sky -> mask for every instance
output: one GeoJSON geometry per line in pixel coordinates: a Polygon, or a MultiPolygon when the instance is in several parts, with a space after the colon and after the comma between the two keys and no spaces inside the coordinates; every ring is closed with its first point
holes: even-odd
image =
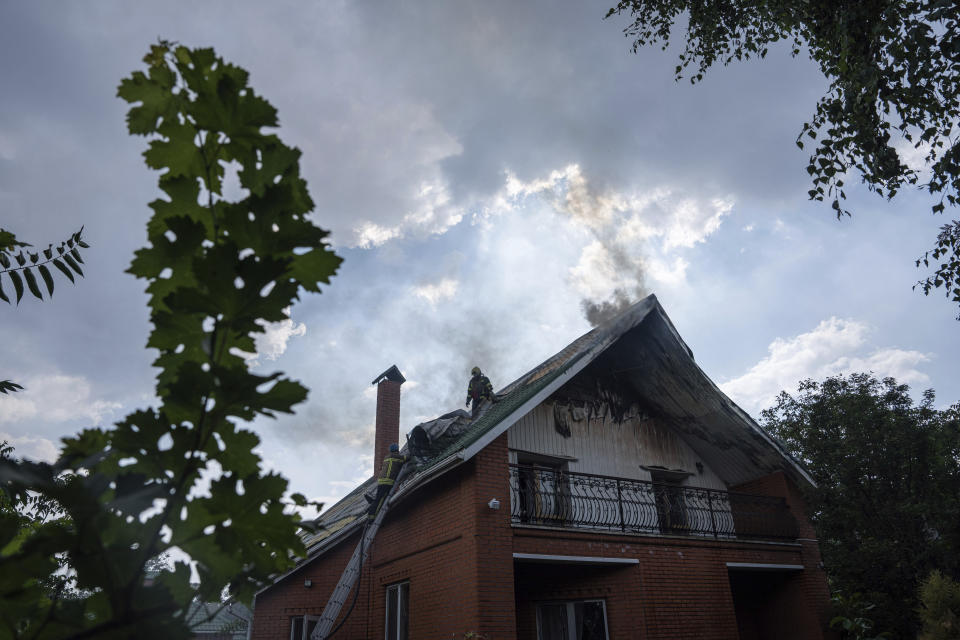
{"type": "Polygon", "coordinates": [[[107,426],[154,401],[145,283],[124,273],[136,249],[146,243],[147,203],[158,196],[157,176],[141,162],[146,140],[128,136],[116,87],[158,38],[213,48],[226,59],[250,71],[252,86],[279,110],[281,138],[303,151],[301,166],[316,205],[314,220],[328,230],[344,265],[321,295],[307,295],[257,343],[256,372],[283,371],[312,390],[295,415],[256,421],[265,464],[290,478],[291,488],[330,505],[373,471],[374,377],[395,363],[408,379],[402,389],[401,432],[462,405],[471,366],[479,365],[499,389],[589,330],[598,310],[655,293],[706,374],[753,417],[800,380],[862,370],[895,377],[916,392],[935,388],[940,407],[960,401],[958,309],[938,293],[928,298],[910,288],[924,274],[913,266],[943,224],[921,192],[906,191],[889,203],[848,179],[851,217],[837,221],[828,205],[808,201],[807,155],[794,141],[828,83],[810,61],[775,46],[766,59],[713,69],[697,86],[672,78],[678,49],[631,52],[623,18],[603,19],[610,3],[574,1],[260,2],[149,3],[91,0],[82,3],[8,2],[0,4],[0,226],[37,245],[57,242],[84,226],[86,274],[75,286],[58,277],[53,299],[0,306],[0,378],[22,383],[24,392],[0,397],[0,434],[20,455],[52,461],[61,438],[93,425],[107,426]]]}

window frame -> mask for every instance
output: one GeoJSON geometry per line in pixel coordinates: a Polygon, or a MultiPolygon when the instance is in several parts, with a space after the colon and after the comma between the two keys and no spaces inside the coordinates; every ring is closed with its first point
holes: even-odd
{"type": "Polygon", "coordinates": [[[683,535],[689,534],[690,526],[690,517],[683,488],[685,487],[688,476],[674,472],[655,469],[649,469],[651,477],[660,533],[683,535]]]}
{"type": "Polygon", "coordinates": [[[570,493],[568,483],[569,459],[541,454],[517,451],[518,504],[521,522],[550,523],[562,524],[567,520],[566,515],[570,513],[570,493]]]}
{"type": "Polygon", "coordinates": [[[290,640],[310,640],[310,635],[322,616],[317,615],[306,614],[295,616],[290,616],[290,640]],[[301,624],[301,629],[300,638],[295,637],[296,624],[298,620],[301,624]],[[311,622],[314,623],[313,628],[309,627],[311,622]]]}
{"type": "Polygon", "coordinates": [[[603,631],[605,640],[610,640],[608,617],[606,607],[606,600],[603,598],[583,598],[585,599],[565,600],[554,600],[538,602],[536,608],[537,640],[543,640],[543,632],[542,607],[546,605],[564,605],[567,619],[567,626],[568,640],[576,640],[577,636],[577,630],[570,622],[575,619],[575,607],[577,604],[596,603],[600,603],[603,616],[603,631]]]}
{"type": "Polygon", "coordinates": [[[409,640],[409,619],[410,615],[409,596],[409,588],[410,582],[408,580],[390,584],[385,586],[385,599],[384,636],[385,640],[409,640]],[[390,637],[390,601],[392,593],[396,593],[397,602],[396,611],[396,637],[390,637]],[[406,611],[406,618],[401,617],[404,610],[406,611]]]}

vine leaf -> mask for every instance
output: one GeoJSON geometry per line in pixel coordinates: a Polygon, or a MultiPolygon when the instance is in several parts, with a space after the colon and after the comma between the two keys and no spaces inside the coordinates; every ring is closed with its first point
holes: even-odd
{"type": "MultiPolygon", "coordinates": [[[[295,505],[305,498],[287,499],[287,480],[262,468],[255,432],[237,427],[240,422],[289,413],[306,398],[307,388],[278,372],[257,376],[238,352],[250,351],[265,322],[285,319],[302,292],[317,291],[333,277],[341,261],[326,243],[328,232],[312,222],[313,202],[300,175],[300,152],[263,127],[277,126],[276,110],[249,86],[247,72],[218,58],[212,49],[190,49],[160,41],[144,59],[146,67],[122,81],[117,94],[129,103],[128,132],[147,137],[146,164],[159,171],[158,184],[166,198],[153,201],[146,246],[136,252],[128,272],[145,281],[152,329],[147,344],[157,351],[156,408],[135,411],[109,429],[89,429],[63,441],[61,456],[54,465],[0,461],[0,487],[53,499],[71,515],[70,528],[32,531],[16,549],[4,545],[0,526],[0,616],[27,637],[135,637],[151,640],[191,637],[186,616],[194,597],[213,602],[226,592],[245,602],[276,576],[290,569],[305,552],[295,505]],[[56,557],[68,558],[70,575],[89,593],[73,602],[47,599],[40,585],[56,568],[56,557]],[[191,568],[181,560],[150,585],[142,579],[151,560],[175,546],[191,556],[200,578],[199,588],[190,587],[191,568]],[[237,163],[242,196],[228,200],[221,187],[226,166],[237,163]],[[77,479],[63,487],[56,480],[65,472],[77,479]],[[194,491],[207,477],[209,492],[194,491]],[[32,608],[16,607],[22,601],[40,603],[32,608]]],[[[36,254],[0,253],[0,262],[18,263],[7,275],[20,288],[40,289],[34,266],[50,292],[52,266],[71,281],[82,272],[84,242],[79,233],[36,254]]]]}

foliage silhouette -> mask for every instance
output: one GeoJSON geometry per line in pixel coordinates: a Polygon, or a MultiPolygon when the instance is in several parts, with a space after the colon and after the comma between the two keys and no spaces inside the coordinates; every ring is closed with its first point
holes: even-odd
{"type": "MultiPolygon", "coordinates": [[[[700,81],[713,65],[766,57],[772,45],[781,41],[789,42],[793,57],[805,52],[830,82],[826,94],[817,102],[813,118],[803,125],[796,142],[801,149],[815,144],[806,169],[813,181],[808,197],[817,201],[829,200],[838,217],[851,214],[845,207],[845,181],[850,174],[858,174],[869,189],[890,199],[906,186],[915,185],[927,190],[936,200],[931,209],[936,214],[960,201],[960,138],[955,134],[960,112],[960,13],[955,2],[940,0],[883,0],[876,2],[837,2],[830,0],[620,0],[606,15],[627,14],[631,21],[623,32],[632,40],[634,53],[642,46],[659,44],[666,50],[680,21],[686,21],[684,47],[674,73],[678,81],[689,71],[691,84],[700,81]],[[903,149],[910,147],[924,158],[925,168],[920,170],[905,163],[903,149]]],[[[935,269],[932,274],[916,284],[925,294],[942,287],[947,297],[960,305],[960,220],[943,226],[934,247],[916,262],[935,269]]]]}
{"type": "Polygon", "coordinates": [[[189,638],[185,615],[193,598],[218,602],[222,593],[245,602],[273,575],[287,569],[304,550],[297,528],[306,526],[290,507],[308,503],[299,493],[284,499],[288,483],[280,475],[261,471],[257,435],[238,423],[291,410],[308,395],[305,387],[281,374],[255,375],[249,371],[242,353],[255,351],[254,338],[266,322],[282,321],[301,290],[318,293],[342,262],[326,245],[327,232],[309,221],[313,204],[299,170],[300,152],[264,130],[278,125],[276,110],[248,86],[248,72],[217,57],[212,49],[190,49],[161,40],[145,57],[146,68],[122,80],[117,95],[132,105],[126,118],[130,134],[147,136],[146,164],[157,171],[164,196],[150,203],[154,213],[147,225],[148,246],[137,251],[128,272],[146,281],[153,328],[146,346],[158,350],[156,392],[160,406],[133,412],[111,429],[88,429],[64,440],[60,457],[53,465],[0,459],[0,486],[8,497],[39,495],[58,504],[66,517],[19,540],[13,520],[0,515],[0,629],[16,638],[189,638]],[[89,595],[76,601],[46,594],[40,582],[57,570],[55,558],[64,556],[75,585],[89,595]],[[190,567],[183,560],[151,581],[143,581],[148,562],[173,548],[184,550],[195,561],[201,585],[190,586],[190,567]],[[223,198],[223,183],[228,170],[235,170],[244,196],[234,202],[223,198]]]}
{"type": "MultiPolygon", "coordinates": [[[[75,281],[73,271],[83,276],[79,263],[84,263],[78,249],[90,247],[82,239],[82,228],[73,234],[55,249],[50,245],[40,253],[29,252],[24,248],[33,246],[17,240],[12,232],[0,228],[0,301],[11,302],[3,287],[4,275],[12,286],[18,306],[24,292],[24,280],[29,291],[38,299],[43,299],[34,269],[40,274],[49,296],[53,296],[54,280],[47,265],[52,264],[68,278],[71,282],[75,281]]],[[[0,393],[6,394],[23,390],[22,386],[10,380],[0,380],[0,393]]]]}
{"type": "Polygon", "coordinates": [[[831,377],[821,382],[803,381],[796,396],[781,392],[775,406],[762,413],[763,427],[782,441],[788,450],[804,464],[818,485],[807,494],[826,569],[834,588],[846,594],[861,594],[864,601],[877,605],[871,614],[877,629],[894,632],[895,637],[914,637],[920,625],[916,613],[918,584],[935,568],[955,577],[960,573],[960,404],[942,410],[935,408],[933,391],[926,391],[921,402],[915,406],[908,389],[891,378],[879,380],[868,374],[831,377]]]}

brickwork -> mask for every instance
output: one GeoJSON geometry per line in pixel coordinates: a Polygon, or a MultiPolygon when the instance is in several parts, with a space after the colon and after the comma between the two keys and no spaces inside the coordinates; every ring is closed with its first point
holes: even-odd
{"type": "Polygon", "coordinates": [[[798,521],[799,540],[802,550],[802,564],[806,567],[800,589],[805,601],[809,602],[818,613],[818,618],[821,628],[825,628],[829,622],[830,593],[815,530],[807,515],[807,506],[800,489],[780,471],[730,489],[741,492],[784,497],[790,509],[798,521]]]}
{"type": "MultiPolygon", "coordinates": [[[[472,630],[495,640],[536,639],[536,603],[554,600],[604,599],[610,638],[671,639],[738,639],[737,611],[755,616],[759,625],[777,625],[776,638],[820,639],[827,594],[816,542],[811,535],[798,543],[767,543],[713,540],[708,538],[617,535],[510,526],[507,447],[505,434],[489,445],[472,460],[410,494],[387,515],[362,576],[358,603],[336,640],[384,638],[386,586],[408,580],[410,604],[409,631],[411,640],[447,638],[472,630]],[[514,563],[513,553],[638,559],[640,563],[608,567],[514,563]],[[802,565],[804,571],[777,574],[770,578],[750,572],[730,573],[726,563],[802,565]],[[498,511],[487,507],[491,497],[501,501],[498,511]]],[[[288,639],[291,615],[319,615],[357,542],[356,534],[257,597],[252,638],[273,640],[288,639]],[[302,585],[307,577],[314,582],[309,590],[302,585]]],[[[742,491],[785,497],[800,521],[802,535],[812,534],[799,491],[780,473],[737,488],[742,491]]],[[[759,637],[746,627],[742,639],[759,637]]]]}
{"type": "Polygon", "coordinates": [[[390,443],[399,443],[400,403],[401,382],[385,379],[377,384],[377,399],[375,429],[374,473],[378,473],[380,464],[389,452],[390,443]]]}
{"type": "MultiPolygon", "coordinates": [[[[625,560],[638,559],[640,564],[613,567],[555,566],[518,563],[518,638],[535,638],[535,606],[537,602],[601,598],[606,601],[610,638],[677,639],[694,638],[735,640],[739,637],[727,563],[799,565],[804,563],[803,545],[728,541],[682,537],[625,536],[555,531],[533,528],[515,528],[514,552],[568,556],[593,556],[625,560]]],[[[789,604],[798,613],[801,635],[790,635],[798,629],[786,630],[778,637],[821,638],[820,625],[811,603],[797,599],[789,604]]]]}
{"type": "MultiPolygon", "coordinates": [[[[473,503],[475,475],[472,462],[444,475],[443,479],[416,490],[388,513],[375,540],[369,560],[363,571],[356,607],[336,636],[337,640],[359,640],[384,637],[386,587],[397,582],[409,581],[409,638],[449,638],[453,635],[482,628],[478,590],[471,586],[480,583],[477,556],[479,546],[474,535],[479,508],[473,503]]],[[[288,640],[290,631],[290,617],[305,614],[319,616],[359,539],[358,534],[354,534],[257,597],[251,638],[259,639],[288,640]],[[307,590],[302,584],[307,577],[313,581],[313,587],[307,590]]],[[[512,607],[512,588],[507,597],[512,607]]]]}
{"type": "MultiPolygon", "coordinates": [[[[256,597],[251,637],[264,640],[290,640],[290,619],[295,616],[312,615],[319,616],[359,540],[359,536],[355,534],[326,553],[321,562],[308,563],[256,597]],[[304,581],[309,579],[313,582],[310,588],[304,587],[304,581]]],[[[360,632],[353,637],[364,637],[360,632]]]]}
{"type": "Polygon", "coordinates": [[[513,640],[516,636],[513,550],[512,546],[513,530],[510,522],[509,459],[507,445],[507,434],[503,434],[483,449],[472,461],[475,466],[471,486],[473,493],[473,524],[467,538],[473,541],[473,559],[476,590],[477,627],[464,630],[476,631],[489,638],[500,640],[513,640]],[[487,505],[493,497],[500,501],[500,508],[495,511],[487,505]]]}

